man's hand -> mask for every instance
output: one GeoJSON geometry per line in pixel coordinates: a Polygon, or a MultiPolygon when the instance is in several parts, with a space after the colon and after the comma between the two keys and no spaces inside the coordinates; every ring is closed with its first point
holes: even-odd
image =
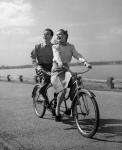
{"type": "Polygon", "coordinates": [[[40,74],[42,69],[41,66],[37,65],[35,69],[37,74],[39,75],[40,74]]]}
{"type": "Polygon", "coordinates": [[[41,66],[37,65],[39,66],[36,66],[36,70],[38,71],[42,69],[41,66]]]}

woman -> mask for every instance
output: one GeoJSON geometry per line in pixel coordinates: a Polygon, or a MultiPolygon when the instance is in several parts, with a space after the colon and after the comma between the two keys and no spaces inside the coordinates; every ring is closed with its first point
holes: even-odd
{"type": "Polygon", "coordinates": [[[61,121],[60,109],[60,105],[62,101],[65,96],[66,90],[65,90],[68,85],[68,83],[71,77],[70,73],[64,70],[65,71],[61,71],[61,69],[64,65],[64,67],[69,67],[69,63],[71,62],[72,56],[78,60],[86,66],[86,67],[91,68],[91,66],[85,59],[82,55],[78,53],[73,45],[67,42],[68,38],[68,32],[66,30],[62,29],[61,29],[57,31],[56,36],[57,43],[52,47],[53,51],[53,59],[52,74],[51,81],[53,86],[55,90],[55,92],[59,93],[57,99],[56,113],[55,120],[57,121],[61,121]]]}

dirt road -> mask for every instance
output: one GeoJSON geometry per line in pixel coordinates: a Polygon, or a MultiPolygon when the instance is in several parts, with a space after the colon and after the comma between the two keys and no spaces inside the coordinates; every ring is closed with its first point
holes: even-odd
{"type": "Polygon", "coordinates": [[[0,150],[99,150],[109,150],[107,149],[116,150],[120,150],[122,147],[122,93],[118,92],[97,91],[93,91],[96,95],[97,100],[100,110],[101,119],[100,123],[100,127],[97,133],[93,139],[88,139],[81,136],[75,127],[72,126],[68,121],[64,123],[60,122],[55,122],[49,113],[46,112],[45,119],[40,119],[36,117],[33,111],[31,95],[31,90],[32,92],[33,85],[29,84],[14,83],[0,82],[0,150]]]}

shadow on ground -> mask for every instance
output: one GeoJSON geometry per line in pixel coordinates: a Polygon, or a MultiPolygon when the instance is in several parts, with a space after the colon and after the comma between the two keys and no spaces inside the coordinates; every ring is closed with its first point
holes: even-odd
{"type": "MultiPolygon", "coordinates": [[[[100,134],[99,138],[96,137],[96,135],[92,138],[98,141],[110,142],[121,143],[122,143],[122,120],[118,119],[101,119],[100,122],[99,128],[96,134],[100,134]]],[[[77,129],[77,128],[73,119],[74,118],[66,118],[68,119],[64,119],[63,118],[62,123],[71,125],[71,126],[64,129],[65,130],[70,130],[77,129]]]]}
{"type": "Polygon", "coordinates": [[[99,141],[109,142],[122,143],[122,120],[118,119],[101,119],[100,121],[100,125],[98,131],[98,133],[101,133],[102,137],[103,138],[93,138],[99,141]]]}

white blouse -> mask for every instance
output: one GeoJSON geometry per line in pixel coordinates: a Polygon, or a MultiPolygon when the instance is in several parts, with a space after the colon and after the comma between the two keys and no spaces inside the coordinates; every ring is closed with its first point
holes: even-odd
{"type": "Polygon", "coordinates": [[[72,56],[77,59],[84,57],[83,56],[77,52],[74,46],[74,45],[67,43],[67,45],[62,45],[56,44],[58,45],[53,45],[52,49],[53,51],[53,61],[56,61],[58,65],[62,65],[64,63],[69,64],[71,62],[72,56]]]}

